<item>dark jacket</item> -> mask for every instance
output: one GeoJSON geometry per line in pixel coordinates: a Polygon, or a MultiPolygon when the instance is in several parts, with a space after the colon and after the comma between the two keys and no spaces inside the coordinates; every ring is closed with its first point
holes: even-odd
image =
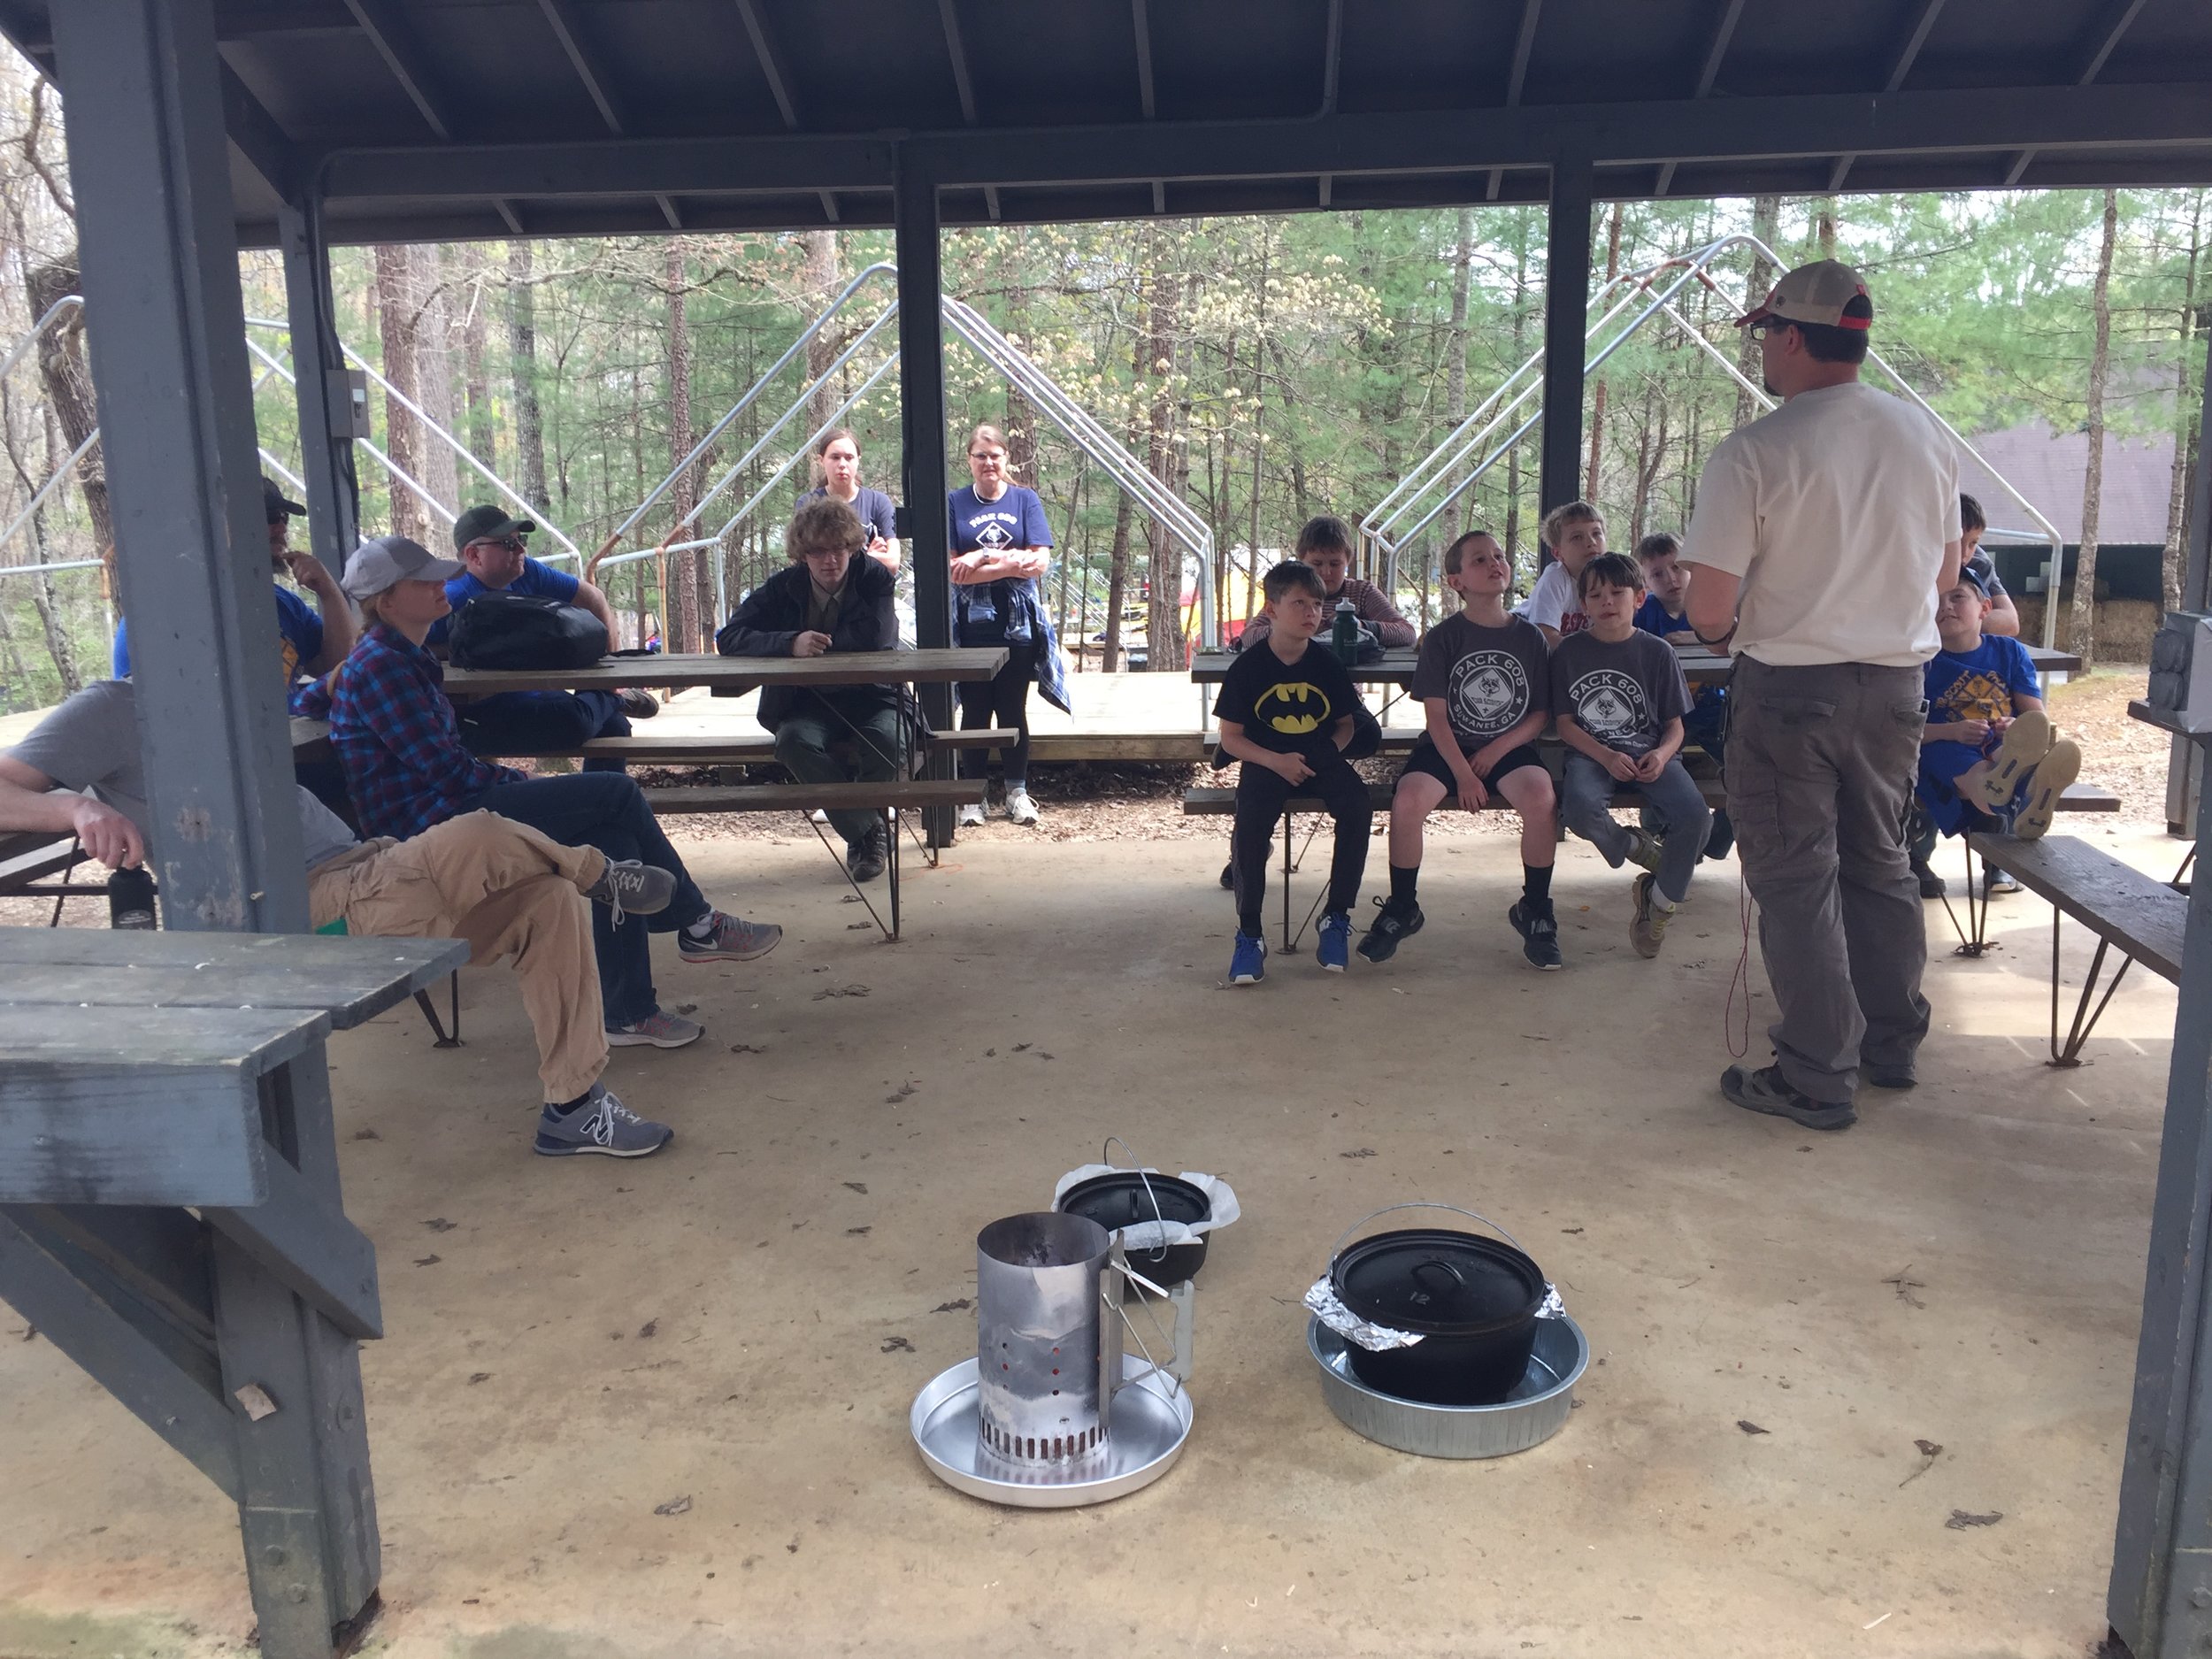
{"type": "MultiPolygon", "coordinates": [[[[789,657],[797,634],[806,630],[811,592],[810,574],[803,563],[794,563],[749,593],[715,637],[719,653],[735,657],[789,657]]],[[[900,646],[892,574],[873,558],[857,554],[848,567],[832,636],[833,653],[895,650],[900,646]]],[[[899,686],[887,683],[839,687],[818,693],[787,686],[766,686],[761,692],[757,717],[772,733],[794,712],[811,703],[831,703],[852,716],[897,704],[899,686]]]]}

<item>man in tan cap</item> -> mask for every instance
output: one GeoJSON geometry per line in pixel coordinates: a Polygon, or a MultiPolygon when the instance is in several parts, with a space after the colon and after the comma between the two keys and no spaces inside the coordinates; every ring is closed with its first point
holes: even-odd
{"type": "Polygon", "coordinates": [[[1735,655],[1726,758],[1730,810],[1747,884],[1761,908],[1761,943],[1780,1017],[1770,1029],[1775,1064],[1728,1067],[1721,1088],[1732,1103],[1821,1130],[1849,1127],[1860,1070],[1878,1087],[1909,1089],[1930,1012],[1919,987],[1925,958],[1924,920],[1903,829],[1924,717],[1922,664],[1939,649],[1935,598],[1960,568],[1961,529],[1955,459],[1948,434],[1909,403],[1860,384],[1874,306],[1856,271],[1824,260],[1790,271],[1740,323],[1759,343],[1764,383],[1783,405],[1724,440],[1706,464],[1686,538],[1687,618],[1701,641],[1735,655]]]}

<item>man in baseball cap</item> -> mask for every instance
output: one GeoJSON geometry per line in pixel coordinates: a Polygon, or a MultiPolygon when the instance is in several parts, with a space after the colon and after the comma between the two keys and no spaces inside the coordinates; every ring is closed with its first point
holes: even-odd
{"type": "MultiPolygon", "coordinates": [[[[658,714],[660,703],[649,691],[623,689],[509,693],[472,701],[462,709],[462,741],[475,753],[488,756],[557,752],[576,749],[593,737],[630,735],[632,720],[658,714]]],[[[464,567],[447,585],[447,598],[455,614],[480,594],[497,591],[549,597],[589,611],[607,628],[611,642],[619,642],[611,605],[598,587],[527,556],[524,538],[537,528],[533,520],[513,517],[496,505],[484,504],[464,511],[453,524],[453,543],[464,567]]],[[[626,771],[620,758],[595,757],[583,763],[587,771],[626,771]]],[[[442,644],[446,625],[442,621],[428,637],[433,645],[442,644]]]]}
{"type": "Polygon", "coordinates": [[[1707,462],[1686,541],[1686,617],[1701,641],[1737,658],[1729,689],[1728,803],[1747,887],[1760,906],[1763,954],[1779,1017],[1770,1029],[1775,1064],[1727,1067],[1720,1088],[1732,1104],[1816,1129],[1847,1129],[1862,1079],[1880,1089],[1910,1089],[1931,1011],[1920,988],[1927,944],[1903,826],[1923,731],[1923,665],[1939,649],[1936,600],[1960,571],[1962,515],[1950,435],[1913,405],[1860,382],[1875,308],[1858,272],[1830,259],[1790,270],[1740,321],[1759,348],[1763,380],[1782,405],[1724,440],[1707,462]]]}

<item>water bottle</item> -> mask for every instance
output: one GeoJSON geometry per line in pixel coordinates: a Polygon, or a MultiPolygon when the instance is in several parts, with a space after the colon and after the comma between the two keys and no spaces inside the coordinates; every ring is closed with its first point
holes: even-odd
{"type": "Polygon", "coordinates": [[[154,879],[145,867],[119,868],[111,873],[107,887],[111,928],[121,930],[151,931],[157,927],[155,903],[156,890],[154,879]]]}
{"type": "Polygon", "coordinates": [[[1355,604],[1348,597],[1340,598],[1334,614],[1332,641],[1334,653],[1342,664],[1349,667],[1356,664],[1361,632],[1361,626],[1355,604]]]}

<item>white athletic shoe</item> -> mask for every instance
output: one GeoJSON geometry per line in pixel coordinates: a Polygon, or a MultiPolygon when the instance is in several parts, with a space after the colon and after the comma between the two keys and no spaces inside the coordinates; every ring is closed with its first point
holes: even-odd
{"type": "Polygon", "coordinates": [[[980,827],[985,824],[985,811],[982,804],[971,803],[959,805],[956,819],[956,828],[980,827]]]}
{"type": "Polygon", "coordinates": [[[1009,820],[1021,826],[1034,825],[1038,820],[1039,814],[1035,803],[1025,788],[1017,787],[1008,790],[1005,799],[1004,809],[1009,820]]]}

